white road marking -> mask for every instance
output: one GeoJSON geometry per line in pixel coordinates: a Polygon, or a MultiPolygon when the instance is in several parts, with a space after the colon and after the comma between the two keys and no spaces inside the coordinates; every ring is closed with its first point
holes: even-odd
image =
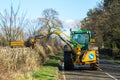
{"type": "Polygon", "coordinates": [[[117,79],[113,76],[108,73],[105,72],[105,74],[112,78],[112,79],[117,80],[119,79],[117,79]]]}
{"type": "Polygon", "coordinates": [[[103,70],[99,68],[99,70],[104,72],[106,75],[115,80],[119,80],[118,79],[108,73],[103,71],[103,70]]]}
{"type": "Polygon", "coordinates": [[[66,80],[64,69],[64,63],[62,64],[62,68],[63,72],[62,70],[63,76],[63,80],[66,80]]]}
{"type": "MultiPolygon", "coordinates": [[[[106,72],[105,72],[100,68],[98,69],[106,74],[106,75],[115,80],[119,80],[118,79],[106,72]]],[[[63,72],[63,80],[66,80],[64,69],[63,68],[62,74],[63,72]]],[[[64,63],[63,62],[62,67],[64,67],[64,63]]]]}
{"type": "Polygon", "coordinates": [[[63,80],[66,80],[65,74],[63,69],[62,74],[63,72],[63,80]]]}
{"type": "Polygon", "coordinates": [[[100,71],[104,71],[103,70],[99,68],[100,71]]]}

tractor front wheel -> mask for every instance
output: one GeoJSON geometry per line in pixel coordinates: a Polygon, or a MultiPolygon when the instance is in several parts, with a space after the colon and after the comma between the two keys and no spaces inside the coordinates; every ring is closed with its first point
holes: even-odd
{"type": "Polygon", "coordinates": [[[72,53],[69,51],[64,51],[64,69],[67,70],[72,70],[74,66],[72,60],[71,55],[72,57],[72,53]]]}

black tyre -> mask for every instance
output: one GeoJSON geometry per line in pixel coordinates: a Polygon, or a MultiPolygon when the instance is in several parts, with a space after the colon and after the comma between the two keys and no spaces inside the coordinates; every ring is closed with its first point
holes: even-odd
{"type": "Polygon", "coordinates": [[[98,69],[96,63],[92,63],[91,65],[90,63],[90,68],[93,70],[97,70],[98,69]]]}
{"type": "Polygon", "coordinates": [[[72,60],[71,55],[73,54],[69,51],[64,51],[64,69],[67,70],[72,70],[74,66],[72,60]]]}

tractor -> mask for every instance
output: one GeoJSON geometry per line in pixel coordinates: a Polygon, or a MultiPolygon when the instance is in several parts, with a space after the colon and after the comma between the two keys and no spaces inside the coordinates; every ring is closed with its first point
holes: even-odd
{"type": "Polygon", "coordinates": [[[89,64],[91,69],[97,70],[99,67],[99,60],[98,49],[95,45],[95,40],[92,35],[92,32],[88,30],[80,30],[74,31],[70,30],[70,36],[68,36],[64,33],[62,31],[56,30],[52,33],[59,35],[58,36],[67,44],[64,47],[64,69],[67,70],[72,70],[74,67],[76,65],[81,66],[79,65],[84,65],[89,64]],[[67,41],[65,37],[64,39],[61,35],[61,34],[65,35],[68,39],[69,38],[67,41]]]}
{"type": "MultiPolygon", "coordinates": [[[[88,30],[80,30],[74,31],[70,30],[70,36],[67,35],[63,32],[59,30],[55,30],[50,34],[53,34],[58,35],[60,39],[64,41],[66,43],[63,49],[64,51],[64,69],[67,70],[72,70],[74,67],[76,65],[81,66],[79,65],[84,65],[89,64],[91,69],[93,69],[97,70],[99,67],[99,58],[98,49],[95,45],[95,40],[92,35],[92,32],[88,30]]],[[[23,41],[14,41],[10,42],[10,45],[13,46],[23,45],[27,47],[31,47],[31,45],[33,49],[34,48],[34,44],[37,42],[39,42],[41,38],[43,38],[47,36],[46,34],[42,35],[38,35],[32,38],[31,37],[27,39],[29,40],[23,41]]]]}

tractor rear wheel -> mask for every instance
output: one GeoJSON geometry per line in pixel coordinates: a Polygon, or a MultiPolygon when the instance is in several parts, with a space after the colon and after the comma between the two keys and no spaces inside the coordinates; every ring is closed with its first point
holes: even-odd
{"type": "Polygon", "coordinates": [[[69,51],[64,51],[64,69],[67,70],[72,70],[74,66],[72,60],[71,55],[72,57],[72,53],[69,51]]]}

